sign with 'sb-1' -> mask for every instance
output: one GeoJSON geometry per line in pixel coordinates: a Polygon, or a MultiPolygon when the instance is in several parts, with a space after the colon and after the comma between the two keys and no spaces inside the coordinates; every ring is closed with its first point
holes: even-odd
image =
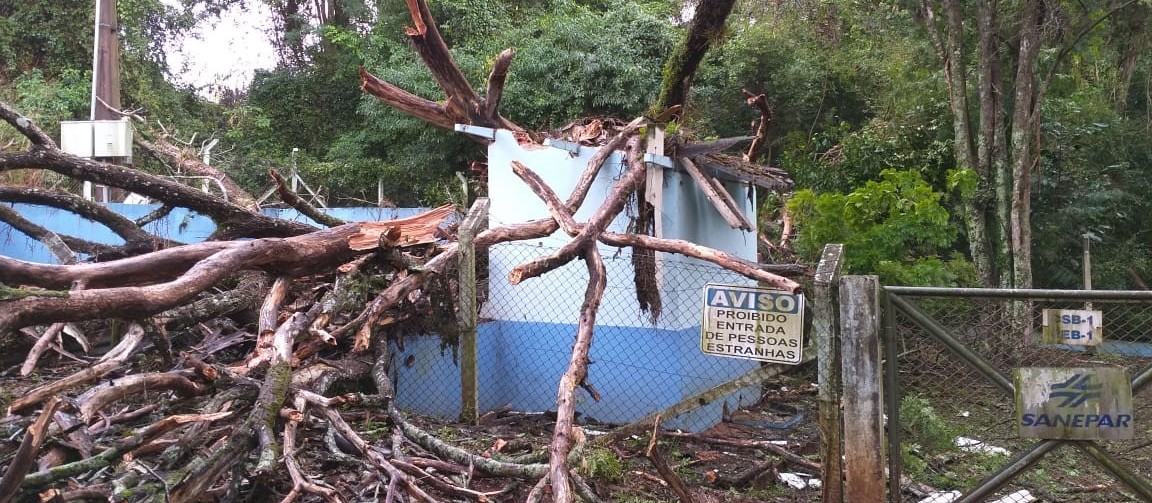
{"type": "Polygon", "coordinates": [[[788,364],[799,364],[802,357],[804,306],[803,295],[756,287],[728,285],[709,284],[704,287],[701,339],[701,351],[706,354],[788,364]]]}
{"type": "Polygon", "coordinates": [[[1102,311],[1089,310],[1044,309],[1042,320],[1042,341],[1047,344],[1063,344],[1085,346],[1093,346],[1101,344],[1103,339],[1102,320],[1102,311]]]}

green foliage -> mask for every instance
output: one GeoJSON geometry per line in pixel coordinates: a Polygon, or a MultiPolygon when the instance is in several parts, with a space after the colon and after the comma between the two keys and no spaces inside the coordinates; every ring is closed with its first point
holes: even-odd
{"type": "Polygon", "coordinates": [[[978,286],[980,282],[979,274],[972,263],[961,255],[956,253],[946,260],[936,257],[922,257],[907,261],[882,260],[877,263],[874,272],[884,280],[885,284],[896,285],[927,286],[978,286]]]}
{"type": "Polygon", "coordinates": [[[28,0],[0,2],[0,81],[10,80],[23,73],[39,69],[50,81],[66,69],[91,68],[91,40],[94,12],[92,3],[78,1],[28,0]],[[78,36],[79,31],[86,36],[78,36]]]}
{"type": "Polygon", "coordinates": [[[947,172],[947,186],[949,190],[953,190],[959,193],[961,198],[974,196],[979,187],[980,177],[973,169],[965,169],[952,169],[947,172]]]}
{"type": "Polygon", "coordinates": [[[910,394],[901,399],[900,410],[900,422],[907,439],[912,443],[916,443],[928,453],[935,454],[949,452],[955,449],[954,440],[958,433],[945,421],[938,414],[927,399],[915,394],[910,394]]]}
{"type": "Polygon", "coordinates": [[[86,113],[89,105],[89,94],[91,73],[68,69],[63,71],[58,80],[48,81],[41,70],[36,69],[18,76],[13,82],[16,98],[14,104],[21,113],[40,124],[48,125],[73,118],[86,113]]]}
{"type": "Polygon", "coordinates": [[[938,413],[927,398],[913,393],[902,398],[900,409],[900,422],[904,436],[901,443],[901,456],[905,471],[913,479],[944,490],[970,487],[1001,466],[1006,461],[1002,454],[987,452],[966,452],[957,447],[955,443],[961,432],[938,413]]]}
{"type": "Polygon", "coordinates": [[[121,56],[123,60],[144,62],[166,70],[165,47],[183,33],[194,27],[198,18],[191,9],[173,6],[161,0],[117,0],[118,19],[120,27],[121,56]]]}
{"type": "Polygon", "coordinates": [[[931,475],[929,460],[938,455],[954,451],[956,433],[936,412],[928,400],[918,395],[910,394],[903,398],[900,405],[900,421],[904,436],[901,442],[901,454],[904,469],[913,479],[923,481],[931,475]]]}
{"type": "MultiPolygon", "coordinates": [[[[92,37],[94,10],[92,2],[36,0],[0,3],[0,81],[14,79],[17,75],[37,69],[42,71],[46,79],[53,80],[65,72],[90,68],[92,63],[92,37]]],[[[118,25],[120,29],[120,49],[124,69],[144,63],[165,69],[165,45],[194,26],[198,18],[192,2],[178,7],[159,0],[118,0],[117,5],[118,25]]]]}
{"type": "Polygon", "coordinates": [[[1094,289],[1138,289],[1132,274],[1147,278],[1152,260],[1152,236],[1146,224],[1152,217],[1152,207],[1146,195],[1152,192],[1152,142],[1145,125],[1118,116],[1107,105],[1106,96],[1093,96],[1080,93],[1072,97],[1049,99],[1044,113],[1051,119],[1042,125],[1045,136],[1051,138],[1041,153],[1040,171],[1035,178],[1033,199],[1034,263],[1037,287],[1075,288],[1082,287],[1084,235],[1090,239],[1093,255],[1094,289]]]}
{"type": "Polygon", "coordinates": [[[971,278],[970,266],[960,257],[943,261],[939,257],[954,245],[957,233],[941,203],[942,194],[932,189],[916,171],[883,170],[878,181],[870,181],[849,194],[831,193],[818,194],[808,189],[797,192],[787,205],[799,230],[795,248],[801,256],[814,260],[825,243],[835,242],[844,243],[846,248],[846,270],[850,273],[879,273],[885,281],[894,284],[929,284],[939,286],[966,284],[971,278]]]}
{"type": "Polygon", "coordinates": [[[516,61],[511,69],[502,109],[511,120],[530,127],[556,127],[578,117],[590,115],[635,116],[654,100],[660,86],[659,67],[674,41],[671,27],[658,14],[632,5],[614,5],[603,12],[572,3],[552,12],[543,12],[533,21],[510,31],[496,46],[489,44],[484,54],[495,54],[501,47],[516,47],[516,61]]]}
{"type": "MultiPolygon", "coordinates": [[[[805,144],[821,132],[843,129],[837,136],[856,129],[876,118],[901,120],[906,117],[920,117],[913,125],[946,120],[947,98],[933,68],[936,56],[914,28],[917,22],[897,4],[870,4],[864,9],[857,3],[837,1],[823,2],[749,2],[739,5],[730,22],[731,33],[724,45],[710,54],[693,91],[698,111],[691,117],[697,127],[710,129],[722,137],[748,133],[751,121],[758,119],[758,112],[746,105],[739,90],[767,94],[774,111],[768,149],[775,152],[805,144]]],[[[801,187],[818,188],[801,182],[801,187]]],[[[852,185],[836,189],[848,191],[852,185]]]]}
{"type": "Polygon", "coordinates": [[[611,483],[620,481],[623,474],[623,468],[619,458],[612,450],[604,447],[593,447],[586,452],[581,461],[581,470],[585,476],[598,479],[604,482],[611,483]]]}
{"type": "Polygon", "coordinates": [[[308,67],[298,69],[288,68],[257,72],[250,87],[247,105],[259,112],[270,127],[262,132],[271,136],[270,140],[290,151],[294,147],[320,156],[341,134],[358,126],[357,105],[362,95],[355,85],[358,80],[356,60],[344,52],[333,49],[323,59],[308,67]]]}
{"type": "Polygon", "coordinates": [[[874,119],[855,130],[846,122],[808,138],[796,133],[787,138],[779,163],[792,174],[798,186],[818,191],[847,192],[879,176],[884,169],[916,170],[934,187],[944,186],[946,169],[953,165],[950,141],[946,138],[947,124],[933,113],[890,120],[874,119]]]}

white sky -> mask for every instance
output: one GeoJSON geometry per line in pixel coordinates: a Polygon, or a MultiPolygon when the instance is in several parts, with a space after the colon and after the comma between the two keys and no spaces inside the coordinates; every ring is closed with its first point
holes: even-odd
{"type": "Polygon", "coordinates": [[[187,36],[170,44],[167,50],[167,62],[174,76],[180,83],[191,85],[203,90],[199,93],[211,99],[212,93],[205,86],[220,84],[230,88],[244,88],[252,80],[254,70],[272,68],[276,62],[275,52],[264,31],[270,26],[271,12],[263,2],[244,2],[245,7],[236,6],[223,13],[220,19],[197,27],[187,36]]]}

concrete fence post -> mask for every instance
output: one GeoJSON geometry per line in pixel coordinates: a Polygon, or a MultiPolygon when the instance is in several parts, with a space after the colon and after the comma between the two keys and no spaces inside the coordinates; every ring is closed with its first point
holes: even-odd
{"type": "Polygon", "coordinates": [[[843,244],[829,244],[824,247],[814,278],[812,297],[812,335],[818,362],[818,384],[819,424],[821,433],[822,485],[822,503],[844,503],[843,475],[840,396],[841,382],[839,304],[838,290],[843,252],[843,244]]]}
{"type": "Polygon", "coordinates": [[[488,198],[478,198],[458,228],[459,261],[458,266],[459,273],[458,318],[460,336],[461,421],[470,424],[477,423],[479,413],[477,317],[477,290],[475,236],[484,225],[487,219],[490,202],[488,198]]]}

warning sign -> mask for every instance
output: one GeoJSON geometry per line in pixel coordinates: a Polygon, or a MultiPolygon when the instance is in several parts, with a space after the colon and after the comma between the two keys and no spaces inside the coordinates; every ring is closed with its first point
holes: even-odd
{"type": "Polygon", "coordinates": [[[802,355],[804,295],[755,287],[709,284],[704,288],[701,351],[706,354],[788,364],[799,364],[802,355]]]}

